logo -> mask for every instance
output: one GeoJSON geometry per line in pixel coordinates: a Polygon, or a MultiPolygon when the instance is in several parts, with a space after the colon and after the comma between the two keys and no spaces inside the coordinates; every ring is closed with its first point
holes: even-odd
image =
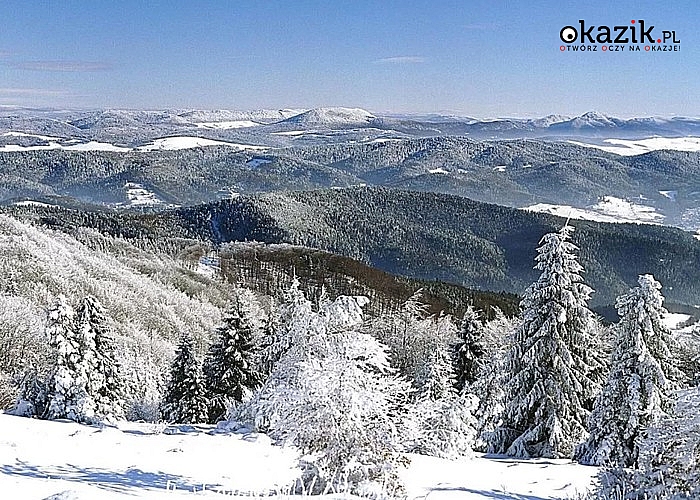
{"type": "Polygon", "coordinates": [[[561,28],[559,35],[560,40],[566,45],[560,45],[560,52],[595,52],[599,50],[603,52],[620,52],[624,51],[639,52],[680,52],[680,40],[675,30],[657,30],[656,26],[648,24],[644,19],[630,21],[629,25],[588,25],[585,20],[579,20],[578,25],[568,25],[561,28]]]}

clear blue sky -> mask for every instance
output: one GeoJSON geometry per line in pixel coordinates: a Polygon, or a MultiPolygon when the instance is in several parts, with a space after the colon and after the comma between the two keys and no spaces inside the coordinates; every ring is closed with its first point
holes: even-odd
{"type": "Polygon", "coordinates": [[[540,116],[552,113],[575,114],[595,110],[620,116],[675,115],[700,116],[700,10],[699,1],[528,1],[356,0],[350,1],[180,0],[62,1],[3,0],[0,4],[0,104],[61,107],[186,108],[222,108],[237,109],[331,106],[361,107],[376,112],[451,112],[480,117],[513,116],[540,116]],[[644,19],[658,28],[676,30],[683,49],[676,53],[561,53],[559,31],[564,25],[577,24],[580,18],[594,25],[628,24],[631,19],[644,19]]]}

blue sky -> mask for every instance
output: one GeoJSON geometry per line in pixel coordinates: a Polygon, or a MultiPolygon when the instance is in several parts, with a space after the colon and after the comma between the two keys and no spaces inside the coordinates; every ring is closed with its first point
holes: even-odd
{"type": "Polygon", "coordinates": [[[333,106],[361,107],[376,112],[450,112],[479,117],[538,116],[555,113],[572,115],[594,110],[620,116],[679,115],[700,117],[700,40],[697,36],[700,8],[697,1],[573,2],[533,0],[525,1],[308,1],[222,0],[118,1],[3,1],[0,5],[0,104],[61,107],[184,108],[221,108],[238,109],[333,106]],[[680,53],[560,53],[559,30],[566,25],[578,25],[579,18],[595,26],[625,24],[640,18],[660,29],[675,30],[681,41],[680,53]]]}

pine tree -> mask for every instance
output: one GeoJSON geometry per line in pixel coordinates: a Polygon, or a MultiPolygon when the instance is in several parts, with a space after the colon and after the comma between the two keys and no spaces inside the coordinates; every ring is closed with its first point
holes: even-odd
{"type": "Polygon", "coordinates": [[[478,312],[470,305],[465,312],[463,317],[457,334],[458,340],[455,346],[455,369],[456,375],[455,386],[459,392],[475,382],[482,368],[483,361],[486,353],[486,348],[483,344],[483,325],[480,320],[478,312]]]}
{"type": "Polygon", "coordinates": [[[196,358],[194,340],[191,335],[187,334],[182,337],[171,368],[170,379],[166,388],[162,410],[164,419],[170,422],[179,423],[199,423],[207,421],[208,415],[208,407],[201,366],[196,358]]]}
{"type": "Polygon", "coordinates": [[[233,404],[240,404],[246,395],[261,385],[261,378],[254,365],[254,333],[251,320],[241,306],[241,298],[236,298],[234,302],[223,318],[223,324],[217,329],[217,339],[210,349],[205,361],[204,372],[209,402],[209,421],[214,422],[225,417],[229,407],[233,404]]]}
{"type": "Polygon", "coordinates": [[[539,244],[536,269],[542,271],[539,279],[528,288],[521,303],[522,323],[515,333],[513,344],[506,361],[507,376],[506,401],[502,424],[490,437],[490,446],[497,452],[520,457],[571,457],[575,446],[586,438],[586,421],[589,414],[585,406],[588,395],[596,382],[591,376],[592,360],[588,350],[593,343],[590,338],[592,315],[586,304],[593,290],[584,284],[581,277],[582,268],[578,262],[575,253],[577,247],[568,241],[573,228],[567,225],[558,232],[545,235],[539,244]]]}
{"type": "Polygon", "coordinates": [[[119,374],[119,366],[115,358],[115,346],[108,330],[104,309],[95,297],[87,296],[82,301],[77,312],[77,330],[80,334],[81,338],[86,339],[86,347],[90,348],[86,352],[84,361],[88,369],[86,390],[95,402],[95,414],[101,418],[119,418],[123,416],[124,397],[119,374]]]}
{"type": "Polygon", "coordinates": [[[677,378],[678,372],[671,359],[669,348],[671,339],[670,332],[660,320],[666,312],[662,305],[664,299],[660,292],[661,286],[651,275],[643,275],[639,277],[639,286],[617,299],[616,306],[621,319],[615,330],[614,348],[611,359],[611,370],[606,383],[598,397],[589,422],[590,435],[587,441],[577,448],[575,459],[584,464],[629,467],[636,465],[641,442],[647,428],[665,416],[671,405],[671,390],[675,388],[670,379],[677,378]]]}

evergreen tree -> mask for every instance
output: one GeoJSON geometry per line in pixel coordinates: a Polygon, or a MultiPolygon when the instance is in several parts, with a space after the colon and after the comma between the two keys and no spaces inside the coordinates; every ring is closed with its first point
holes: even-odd
{"type": "Polygon", "coordinates": [[[584,464],[628,467],[636,465],[641,441],[644,437],[646,429],[666,414],[672,402],[670,391],[675,387],[669,379],[677,378],[678,372],[671,359],[669,348],[671,339],[669,330],[662,324],[661,319],[666,312],[662,305],[664,299],[660,292],[661,286],[651,275],[643,275],[639,277],[639,286],[617,299],[616,306],[621,319],[615,330],[615,339],[611,362],[611,370],[606,383],[598,397],[589,422],[590,435],[587,441],[577,448],[575,459],[584,464]]]}
{"type": "Polygon", "coordinates": [[[473,384],[476,380],[482,368],[483,361],[486,353],[486,348],[483,344],[483,325],[480,320],[478,312],[470,305],[465,312],[463,317],[457,334],[458,340],[455,346],[455,368],[456,376],[455,385],[458,391],[462,391],[467,386],[473,384]]]}
{"type": "Polygon", "coordinates": [[[217,329],[217,339],[210,349],[205,362],[204,371],[209,402],[209,421],[214,422],[225,417],[230,405],[241,403],[247,394],[261,385],[261,378],[254,365],[254,329],[246,311],[241,306],[241,298],[237,297],[223,319],[223,324],[217,329]]]}
{"type": "Polygon", "coordinates": [[[94,337],[90,331],[78,331],[75,326],[75,310],[68,304],[65,295],[59,295],[49,312],[47,332],[50,346],[55,350],[54,369],[48,386],[49,400],[46,416],[51,419],[66,418],[77,421],[91,421],[95,415],[95,402],[88,391],[88,375],[92,368],[94,360],[94,337]]]}
{"type": "Polygon", "coordinates": [[[119,418],[123,416],[124,396],[120,381],[119,366],[115,358],[115,346],[108,330],[104,309],[95,297],[87,296],[82,301],[77,312],[77,330],[82,338],[86,340],[86,347],[90,348],[85,357],[85,363],[88,368],[86,390],[95,402],[95,414],[99,417],[119,418]]]}
{"type": "Polygon", "coordinates": [[[194,340],[191,335],[185,334],[182,338],[171,368],[170,379],[166,388],[162,410],[164,419],[170,422],[179,423],[200,423],[208,420],[208,408],[205,387],[201,367],[196,358],[194,340]]]}
{"type": "Polygon", "coordinates": [[[571,457],[575,446],[586,437],[586,421],[589,414],[585,406],[588,395],[596,382],[591,378],[592,360],[588,350],[593,344],[590,338],[592,315],[586,304],[593,290],[584,284],[581,277],[582,268],[578,262],[575,253],[577,247],[568,241],[573,228],[566,224],[559,232],[547,234],[541,240],[538,251],[536,269],[542,271],[539,279],[528,288],[521,303],[522,323],[515,333],[513,344],[506,361],[507,376],[506,401],[502,424],[490,437],[490,446],[497,452],[520,457],[571,457]]]}

